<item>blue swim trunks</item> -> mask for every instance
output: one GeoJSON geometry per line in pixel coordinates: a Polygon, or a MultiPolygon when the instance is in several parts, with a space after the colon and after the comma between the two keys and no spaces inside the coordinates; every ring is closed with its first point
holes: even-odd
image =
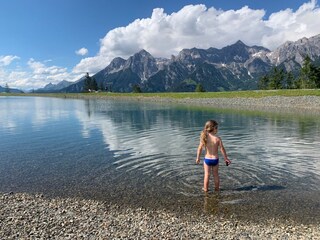
{"type": "Polygon", "coordinates": [[[214,166],[218,165],[219,161],[218,157],[217,159],[205,158],[204,159],[204,163],[209,166],[214,166]]]}

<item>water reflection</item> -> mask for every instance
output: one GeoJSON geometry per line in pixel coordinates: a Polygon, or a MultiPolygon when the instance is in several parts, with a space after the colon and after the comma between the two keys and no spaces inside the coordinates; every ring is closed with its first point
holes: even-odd
{"type": "Polygon", "coordinates": [[[85,105],[90,113],[86,116],[77,116],[82,123],[84,132],[98,127],[103,134],[105,143],[116,154],[114,163],[118,169],[138,172],[156,177],[165,177],[169,180],[180,179],[173,184],[168,185],[173,189],[178,189],[182,194],[191,195],[197,193],[202,176],[202,169],[194,167],[195,149],[199,140],[199,134],[205,121],[212,118],[216,119],[220,123],[219,134],[223,139],[231,159],[234,159],[232,170],[228,169],[222,170],[222,183],[224,188],[232,190],[240,186],[251,185],[270,185],[281,184],[285,187],[290,186],[299,188],[302,184],[307,185],[311,188],[318,188],[320,164],[316,146],[320,143],[319,130],[319,121],[313,118],[309,119],[267,115],[249,117],[244,114],[231,114],[218,111],[208,111],[196,110],[186,107],[174,107],[166,105],[146,103],[139,104],[123,102],[87,100],[85,105]],[[314,162],[310,168],[310,161],[314,162]],[[89,121],[90,117],[95,121],[89,121]]]}
{"type": "Polygon", "coordinates": [[[9,131],[13,133],[17,133],[22,131],[24,126],[32,127],[32,130],[37,130],[41,128],[45,125],[47,125],[48,121],[57,121],[69,117],[73,114],[69,109],[74,109],[81,108],[83,104],[81,101],[67,101],[67,102],[62,99],[55,99],[55,100],[38,97],[2,97],[0,100],[1,112],[1,116],[0,120],[1,122],[0,129],[4,132],[9,131]]]}

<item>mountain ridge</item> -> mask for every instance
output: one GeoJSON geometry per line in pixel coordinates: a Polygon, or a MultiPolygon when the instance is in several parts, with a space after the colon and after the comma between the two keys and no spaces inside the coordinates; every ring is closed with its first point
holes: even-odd
{"type": "MultiPolygon", "coordinates": [[[[281,45],[273,51],[261,46],[248,46],[240,40],[232,44],[219,49],[211,47],[207,49],[192,48],[190,49],[182,49],[177,55],[170,58],[156,58],[143,49],[126,59],[118,57],[113,59],[106,67],[92,76],[97,82],[98,86],[103,86],[103,90],[107,87],[109,91],[122,92],[131,92],[135,85],[139,86],[143,92],[189,91],[194,91],[197,84],[200,84],[208,91],[248,90],[257,88],[257,82],[260,77],[266,74],[274,67],[280,66],[288,71],[296,71],[302,66],[304,58],[307,54],[312,60],[320,59],[320,34],[309,38],[303,38],[293,42],[288,41],[281,45]]],[[[79,92],[83,91],[84,77],[75,83],[59,91],[63,92],[79,92]]]]}

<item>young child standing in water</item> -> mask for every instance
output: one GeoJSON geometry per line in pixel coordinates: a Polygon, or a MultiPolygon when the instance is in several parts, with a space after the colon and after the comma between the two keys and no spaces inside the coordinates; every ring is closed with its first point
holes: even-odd
{"type": "Polygon", "coordinates": [[[218,171],[219,165],[219,161],[218,150],[220,149],[225,161],[227,166],[232,162],[227,158],[227,154],[220,137],[216,136],[218,129],[218,123],[214,120],[210,120],[206,122],[206,123],[202,132],[200,136],[200,143],[197,150],[197,154],[196,163],[199,164],[200,162],[200,158],[202,150],[205,149],[204,168],[204,184],[203,189],[206,193],[208,191],[209,183],[210,171],[212,171],[214,177],[215,191],[219,191],[220,187],[220,183],[218,171]]]}

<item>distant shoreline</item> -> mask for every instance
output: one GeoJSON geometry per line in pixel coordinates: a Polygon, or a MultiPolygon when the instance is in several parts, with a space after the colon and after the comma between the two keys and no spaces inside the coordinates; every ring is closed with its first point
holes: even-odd
{"type": "Polygon", "coordinates": [[[81,99],[103,99],[124,100],[161,103],[171,103],[195,106],[199,106],[208,108],[229,109],[238,110],[270,112],[286,112],[295,113],[320,114],[320,89],[314,90],[296,90],[252,91],[224,92],[192,93],[143,93],[139,94],[129,93],[109,93],[104,92],[94,93],[59,93],[37,94],[0,94],[0,96],[26,96],[49,97],[81,99]]]}
{"type": "Polygon", "coordinates": [[[208,98],[175,98],[169,97],[147,96],[127,96],[129,95],[121,96],[122,95],[115,96],[106,94],[104,95],[96,95],[92,94],[88,95],[80,94],[75,96],[71,95],[65,95],[66,98],[95,99],[117,99],[146,102],[165,103],[175,103],[180,104],[222,109],[244,110],[251,111],[284,112],[320,114],[320,96],[269,96],[257,98],[251,97],[234,97],[228,98],[224,97],[208,98]]]}

